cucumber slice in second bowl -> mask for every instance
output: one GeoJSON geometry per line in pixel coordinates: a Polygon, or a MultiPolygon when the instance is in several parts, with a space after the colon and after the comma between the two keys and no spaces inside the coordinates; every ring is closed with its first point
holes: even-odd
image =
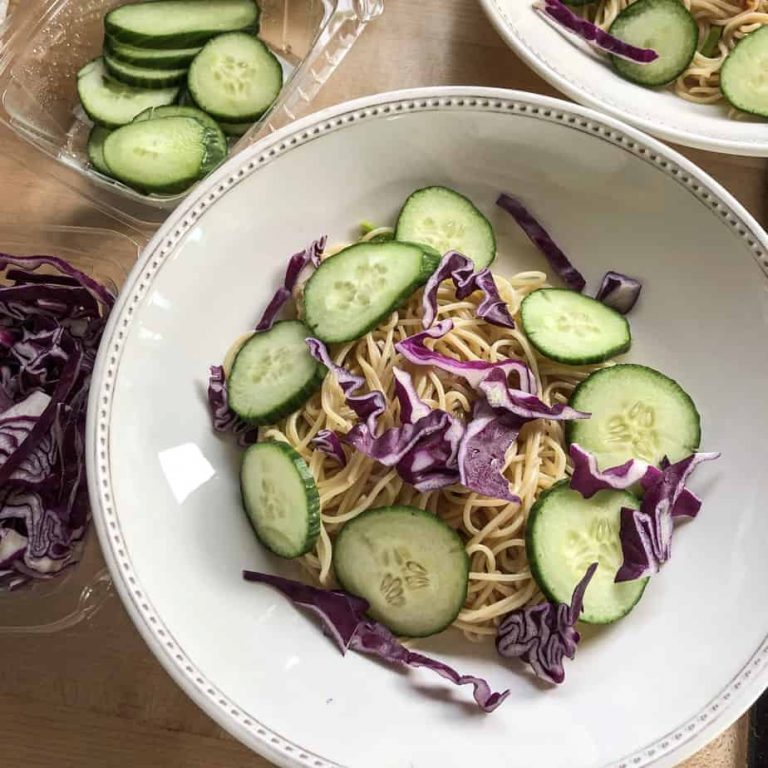
{"type": "Polygon", "coordinates": [[[576,443],[596,456],[599,467],[604,470],[635,458],[657,465],[666,457],[674,463],[688,456],[698,448],[700,437],[700,416],[691,398],[674,380],[651,368],[635,364],[620,364],[594,372],[576,387],[569,401],[571,407],[591,413],[590,419],[569,422],[566,427],[566,436],[569,443],[576,443]]]}
{"type": "Polygon", "coordinates": [[[276,57],[263,42],[252,36],[244,33],[232,33],[218,36],[206,44],[190,65],[188,80],[189,91],[196,104],[215,118],[230,123],[239,123],[258,119],[271,105],[280,93],[283,81],[282,67],[276,57]]]}
{"type": "Polygon", "coordinates": [[[366,599],[370,605],[370,615],[390,628],[394,633],[412,637],[428,636],[437,633],[453,622],[463,606],[467,594],[469,562],[464,546],[457,533],[435,514],[411,506],[393,506],[367,510],[345,524],[334,543],[333,562],[336,576],[346,590],[366,599]]]}
{"type": "Polygon", "coordinates": [[[304,311],[306,322],[315,337],[330,343],[353,340],[365,334],[385,318],[420,285],[425,282],[434,269],[434,259],[417,245],[397,242],[361,243],[350,246],[322,262],[306,283],[304,294],[304,311]]]}
{"type": "Polygon", "coordinates": [[[450,251],[455,250],[472,259],[477,270],[488,267],[496,256],[496,243],[493,228],[486,218],[469,199],[446,187],[435,186],[418,190],[412,193],[404,204],[397,221],[395,238],[399,241],[425,244],[435,249],[441,256],[450,251]]]}
{"type": "Polygon", "coordinates": [[[241,470],[241,492],[246,513],[259,540],[272,552],[282,557],[291,558],[299,557],[312,549],[320,531],[320,505],[318,491],[313,477],[307,465],[299,454],[287,443],[269,440],[250,446],[244,455],[241,470]]]}
{"type": "Polygon", "coordinates": [[[631,345],[631,336],[628,322],[621,314],[594,299],[567,289],[543,288],[533,292],[524,299],[521,306],[521,317],[525,332],[534,347],[545,356],[566,364],[578,365],[602,362],[628,350],[631,345]]]}
{"type": "Polygon", "coordinates": [[[87,146],[87,152],[90,163],[97,170],[103,174],[111,176],[111,172],[104,158],[104,142],[111,132],[110,130],[99,125],[95,125],[92,129],[89,135],[87,146]]]}
{"type": "Polygon", "coordinates": [[[647,578],[616,584],[614,579],[623,561],[623,553],[619,535],[621,507],[639,508],[639,500],[628,492],[602,490],[588,500],[569,487],[567,481],[562,481],[540,495],[529,515],[526,526],[526,550],[533,576],[549,600],[559,603],[570,604],[574,589],[594,561],[599,565],[586,591],[580,621],[601,624],[614,622],[628,613],[640,599],[648,582],[647,578]]]}
{"type": "Polygon", "coordinates": [[[291,413],[302,405],[319,387],[327,370],[311,356],[304,339],[311,335],[304,323],[293,319],[274,323],[271,329],[254,333],[237,353],[227,383],[229,406],[239,416],[252,424],[270,424],[291,413]]]}
{"type": "Polygon", "coordinates": [[[768,26],[763,26],[742,39],[726,58],[721,71],[721,88],[726,98],[734,107],[748,113],[768,118],[768,26]]]}
{"type": "Polygon", "coordinates": [[[160,88],[180,84],[186,77],[187,69],[183,67],[172,69],[158,69],[127,63],[113,57],[105,52],[104,59],[105,66],[111,77],[123,83],[141,88],[160,88]]]}
{"type": "Polygon", "coordinates": [[[672,82],[685,71],[695,54],[699,35],[696,21],[680,0],[638,0],[625,8],[612,23],[609,32],[617,38],[638,47],[654,49],[659,57],[651,63],[641,64],[616,56],[611,56],[613,67],[624,78],[641,85],[652,86],[662,86],[672,82]]]}

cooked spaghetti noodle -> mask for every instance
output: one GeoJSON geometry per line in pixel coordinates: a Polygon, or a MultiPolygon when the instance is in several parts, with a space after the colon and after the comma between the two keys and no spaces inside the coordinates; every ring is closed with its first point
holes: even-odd
{"type": "MultiPolygon", "coordinates": [[[[720,70],[728,54],[742,38],[768,23],[768,0],[682,0],[696,20],[699,28],[699,49],[713,28],[721,28],[721,34],[715,55],[711,57],[703,56],[698,49],[688,68],[674,83],[674,90],[680,96],[692,102],[704,104],[717,103],[724,99],[720,86],[720,70]]],[[[601,0],[588,8],[588,18],[602,28],[608,29],[618,14],[635,0],[601,0]]],[[[731,108],[730,117],[739,117],[743,114],[731,108]]]]}
{"type": "MultiPolygon", "coordinates": [[[[300,410],[263,432],[263,437],[286,441],[302,455],[315,478],[320,496],[322,528],[314,551],[301,559],[318,583],[329,587],[333,583],[332,556],[334,537],[344,523],[369,508],[402,502],[435,512],[462,534],[470,560],[468,598],[454,625],[475,641],[494,634],[501,616],[538,598],[537,587],[531,576],[526,559],[524,536],[526,516],[540,493],[567,474],[562,423],[543,419],[528,423],[507,455],[505,474],[521,503],[485,498],[458,485],[422,494],[403,481],[394,468],[386,467],[358,452],[351,452],[344,468],[309,443],[322,428],[346,433],[358,419],[346,403],[334,376],[327,376],[321,388],[300,410]]],[[[418,394],[429,405],[464,417],[470,413],[475,394],[464,382],[431,367],[410,366],[395,349],[395,344],[422,329],[421,292],[415,294],[404,309],[394,312],[384,323],[360,339],[332,349],[335,362],[364,377],[368,388],[384,391],[389,406],[380,419],[380,430],[399,424],[399,406],[394,395],[393,365],[411,371],[418,394]]],[[[457,302],[451,282],[443,283],[438,294],[439,318],[452,318],[455,328],[435,344],[436,350],[463,360],[499,361],[510,357],[523,359],[536,375],[542,399],[550,403],[566,401],[574,386],[596,367],[563,366],[538,356],[520,329],[511,330],[491,325],[476,317],[478,294],[457,302]]],[[[495,277],[501,295],[515,314],[524,296],[547,284],[544,272],[523,272],[509,278],[495,277]]],[[[325,258],[337,251],[328,249],[325,258]]],[[[368,239],[382,231],[374,230],[368,239]]]]}

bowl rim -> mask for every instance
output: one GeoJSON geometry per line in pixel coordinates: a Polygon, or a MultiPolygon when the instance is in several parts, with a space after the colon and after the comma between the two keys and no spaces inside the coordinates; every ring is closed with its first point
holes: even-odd
{"type": "Polygon", "coordinates": [[[625,122],[664,140],[685,146],[711,152],[742,156],[768,157],[768,132],[762,142],[712,138],[703,133],[693,132],[670,125],[659,115],[645,117],[617,106],[610,101],[575,84],[549,64],[523,40],[512,23],[504,17],[497,0],[479,0],[488,19],[505,42],[525,64],[552,86],[573,100],[625,122]]]}
{"type": "MultiPolygon", "coordinates": [[[[147,598],[133,566],[114,503],[109,455],[110,421],[116,379],[125,338],[136,312],[157,274],[189,230],[216,200],[245,178],[283,154],[345,126],[412,112],[465,110],[519,114],[561,124],[601,138],[651,164],[683,186],[746,243],[764,273],[768,276],[768,236],[753,217],[720,184],[676,151],[613,118],[559,99],[524,92],[484,87],[446,86],[392,91],[345,102],[313,114],[266,137],[227,161],[186,199],[149,242],[127,280],[105,330],[94,373],[88,409],[86,458],[89,490],[95,526],[106,561],[126,610],[151,651],[170,675],[199,707],[234,737],[281,767],[341,768],[341,766],[273,731],[233,702],[197,669],[147,598]]],[[[652,743],[603,768],[671,767],[703,746],[738,718],[768,685],[768,636],[735,677],[701,711],[652,743]]]]}

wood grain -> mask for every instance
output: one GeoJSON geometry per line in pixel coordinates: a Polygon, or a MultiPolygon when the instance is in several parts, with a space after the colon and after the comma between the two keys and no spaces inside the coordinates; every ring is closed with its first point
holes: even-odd
{"type": "MultiPolygon", "coordinates": [[[[26,768],[196,768],[268,768],[269,764],[236,743],[192,704],[155,661],[127,617],[117,599],[112,598],[90,623],[56,636],[0,637],[0,723],[4,725],[0,743],[0,757],[4,765],[22,765],[26,768]]],[[[473,84],[513,88],[558,95],[512,55],[490,26],[475,0],[386,0],[385,16],[372,24],[317,99],[318,108],[358,96],[386,90],[430,84],[473,84]]],[[[3,222],[24,223],[32,229],[40,222],[120,227],[84,204],[77,194],[46,175],[43,163],[30,148],[6,134],[0,135],[0,179],[0,240],[3,222]]],[[[739,198],[764,225],[768,222],[765,159],[719,156],[691,150],[681,150],[739,198]]],[[[745,726],[742,720],[687,763],[684,768],[744,768],[744,740],[745,726]]]]}

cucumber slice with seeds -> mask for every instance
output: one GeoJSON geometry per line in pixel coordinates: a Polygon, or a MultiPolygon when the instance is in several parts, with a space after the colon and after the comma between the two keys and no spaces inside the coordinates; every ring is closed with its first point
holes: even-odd
{"type": "Polygon", "coordinates": [[[320,504],[317,486],[308,466],[299,454],[287,443],[268,440],[251,445],[243,456],[240,479],[242,497],[245,510],[257,537],[268,549],[277,555],[286,558],[299,557],[312,549],[320,532],[320,504]]]}
{"type": "Polygon", "coordinates": [[[115,59],[129,64],[156,69],[175,69],[181,67],[188,67],[192,60],[201,50],[202,46],[177,49],[153,49],[134,46],[116,41],[106,35],[104,49],[115,59]]]}
{"type": "Polygon", "coordinates": [[[742,39],[730,53],[723,64],[721,71],[721,89],[726,98],[734,107],[745,112],[768,118],[768,26],[763,26],[742,39]]]}
{"type": "Polygon", "coordinates": [[[594,372],[576,387],[569,402],[573,408],[591,413],[590,419],[569,422],[566,427],[566,437],[569,443],[576,443],[594,454],[601,469],[619,465],[634,457],[658,466],[665,456],[672,462],[679,461],[694,452],[699,446],[701,432],[699,414],[690,396],[672,379],[649,367],[633,364],[621,364],[594,372]]]}
{"type": "Polygon", "coordinates": [[[155,0],[151,2],[123,5],[106,14],[104,21],[106,32],[116,42],[151,48],[184,48],[202,44],[214,36],[225,32],[245,30],[256,32],[258,27],[259,9],[253,0],[155,0]]]}
{"type": "Polygon", "coordinates": [[[496,255],[496,243],[493,229],[486,218],[469,199],[449,188],[436,186],[418,190],[411,194],[404,204],[397,221],[395,237],[399,241],[422,243],[435,249],[442,255],[451,250],[455,250],[472,259],[477,270],[490,266],[496,255]]]}
{"type": "Polygon", "coordinates": [[[628,350],[632,344],[629,325],[625,317],[598,301],[570,290],[554,288],[545,288],[534,291],[524,299],[521,305],[521,319],[526,334],[534,347],[542,354],[551,359],[571,365],[578,365],[602,362],[628,350]]]}
{"type": "Polygon", "coordinates": [[[423,284],[434,270],[434,258],[417,245],[397,242],[361,243],[349,247],[322,262],[306,283],[304,294],[304,317],[314,336],[328,343],[347,341],[358,338],[377,325],[419,286],[423,284]]]}
{"type": "Polygon", "coordinates": [[[611,56],[613,67],[624,78],[641,85],[650,86],[661,86],[672,82],[684,72],[695,55],[699,35],[696,21],[680,0],[638,0],[625,8],[612,23],[609,32],[617,38],[639,47],[653,49],[660,56],[654,61],[647,64],[636,63],[620,57],[611,56]]]}
{"type": "Polygon", "coordinates": [[[333,562],[336,575],[344,589],[366,599],[370,605],[369,614],[397,634],[413,637],[427,636],[437,633],[452,623],[459,613],[466,599],[468,583],[469,560],[462,542],[457,533],[435,514],[411,506],[393,506],[367,510],[344,525],[334,543],[333,562]]]}
{"type": "Polygon", "coordinates": [[[526,551],[533,576],[549,600],[559,603],[570,604],[574,589],[592,563],[597,561],[598,567],[586,591],[580,621],[598,624],[612,623],[629,613],[641,598],[648,582],[648,578],[616,584],[614,578],[624,559],[619,537],[621,507],[639,508],[639,500],[628,492],[603,490],[587,500],[569,486],[566,480],[543,492],[530,512],[526,525],[526,551]]]}
{"type": "Polygon", "coordinates": [[[161,88],[181,83],[186,77],[187,69],[183,67],[174,69],[153,69],[121,61],[105,53],[104,58],[105,66],[111,77],[123,83],[141,88],[161,88]]]}
{"type": "Polygon", "coordinates": [[[236,356],[227,383],[229,407],[240,417],[253,424],[270,424],[296,410],[318,389],[326,373],[326,369],[311,356],[305,342],[306,337],[313,335],[301,321],[289,320],[275,323],[270,330],[254,333],[242,347],[236,356]]]}
{"type": "Polygon", "coordinates": [[[108,136],[104,144],[104,158],[113,176],[127,184],[143,191],[169,194],[182,191],[201,178],[223,159],[219,136],[194,118],[178,116],[134,123],[121,127],[108,136]]]}
{"type": "Polygon", "coordinates": [[[256,120],[270,107],[279,94],[283,83],[282,67],[277,59],[265,44],[251,35],[240,33],[233,33],[218,36],[209,42],[195,58],[190,66],[188,78],[189,92],[197,105],[217,119],[230,123],[239,123],[256,120]]]}
{"type": "Polygon", "coordinates": [[[89,62],[78,74],[77,85],[79,98],[84,109],[93,121],[109,128],[115,128],[130,123],[137,114],[151,107],[172,104],[179,94],[179,87],[152,89],[137,88],[109,79],[102,58],[89,62]]]}
{"type": "Polygon", "coordinates": [[[90,133],[87,145],[87,153],[90,162],[100,173],[111,176],[111,172],[105,161],[103,147],[106,139],[112,131],[96,124],[93,128],[90,133]]]}

